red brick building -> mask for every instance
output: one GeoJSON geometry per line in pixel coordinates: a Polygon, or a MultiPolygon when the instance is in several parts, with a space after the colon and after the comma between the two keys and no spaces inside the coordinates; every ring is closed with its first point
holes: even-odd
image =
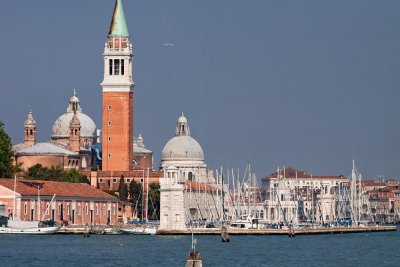
{"type": "Polygon", "coordinates": [[[68,183],[51,181],[27,180],[17,180],[15,184],[15,195],[14,192],[14,179],[0,179],[0,205],[4,205],[6,214],[25,221],[42,220],[53,220],[59,223],[74,225],[112,225],[117,224],[118,212],[118,199],[102,191],[84,183],[68,183]],[[53,202],[51,201],[55,194],[53,202]]]}

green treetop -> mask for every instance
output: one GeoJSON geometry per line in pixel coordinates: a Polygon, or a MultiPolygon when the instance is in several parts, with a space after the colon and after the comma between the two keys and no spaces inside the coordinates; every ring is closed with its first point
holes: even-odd
{"type": "Polygon", "coordinates": [[[0,178],[11,178],[14,172],[17,171],[15,166],[13,164],[13,159],[14,153],[12,147],[11,139],[4,129],[4,124],[1,120],[0,123],[0,178]]]}

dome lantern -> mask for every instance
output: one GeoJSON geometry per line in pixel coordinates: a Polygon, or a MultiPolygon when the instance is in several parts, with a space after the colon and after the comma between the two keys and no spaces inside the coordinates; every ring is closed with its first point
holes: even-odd
{"type": "Polygon", "coordinates": [[[184,116],[183,111],[178,119],[175,134],[177,136],[190,136],[190,130],[188,124],[187,118],[184,116]]]}

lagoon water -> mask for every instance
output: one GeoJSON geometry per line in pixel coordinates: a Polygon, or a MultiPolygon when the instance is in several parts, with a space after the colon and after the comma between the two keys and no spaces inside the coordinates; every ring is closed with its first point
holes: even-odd
{"type": "MultiPolygon", "coordinates": [[[[203,266],[368,266],[400,266],[400,231],[395,232],[323,235],[297,236],[293,239],[286,236],[231,236],[231,243],[222,243],[219,236],[197,236],[197,247],[203,258],[203,266]]],[[[0,236],[0,266],[184,266],[186,257],[191,245],[191,236],[157,236],[93,235],[88,238],[78,235],[27,236],[7,235],[0,236]]]]}

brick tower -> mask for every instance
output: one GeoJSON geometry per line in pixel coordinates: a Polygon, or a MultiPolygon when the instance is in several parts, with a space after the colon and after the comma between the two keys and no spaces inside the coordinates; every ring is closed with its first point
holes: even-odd
{"type": "Polygon", "coordinates": [[[102,171],[128,171],[132,170],[133,163],[133,90],[134,84],[132,74],[132,62],[133,52],[126,23],[122,4],[120,0],[116,0],[114,11],[108,35],[108,39],[104,51],[104,78],[101,84],[103,91],[103,112],[102,135],[102,171]]]}

